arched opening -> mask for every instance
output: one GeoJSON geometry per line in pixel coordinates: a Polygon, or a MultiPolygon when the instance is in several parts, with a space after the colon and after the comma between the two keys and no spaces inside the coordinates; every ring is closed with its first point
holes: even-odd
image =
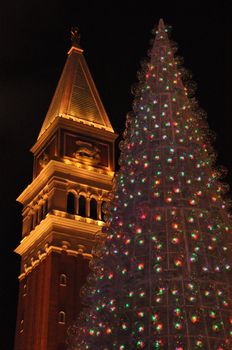
{"type": "Polygon", "coordinates": [[[71,214],[75,214],[75,203],[76,199],[75,195],[71,192],[69,192],[67,198],[67,213],[71,214]]]}
{"type": "Polygon", "coordinates": [[[65,312],[64,311],[60,311],[58,317],[58,322],[61,324],[65,324],[65,312]]]}
{"type": "Polygon", "coordinates": [[[101,219],[102,221],[106,221],[105,218],[105,213],[104,213],[106,209],[106,203],[108,202],[104,201],[103,201],[101,205],[101,219]]]}
{"type": "Polygon", "coordinates": [[[40,222],[40,208],[38,207],[36,211],[36,224],[37,226],[40,222]]]}
{"type": "Polygon", "coordinates": [[[67,276],[65,274],[61,274],[60,277],[60,286],[66,286],[67,284],[67,276]]]}
{"type": "Polygon", "coordinates": [[[45,200],[44,209],[44,219],[48,213],[48,199],[45,200]]]}
{"type": "Polygon", "coordinates": [[[79,212],[78,214],[83,217],[87,216],[86,215],[86,198],[82,195],[80,195],[79,200],[79,212]]]}
{"type": "Polygon", "coordinates": [[[41,204],[39,212],[40,214],[40,223],[44,218],[44,204],[41,204]]]}
{"type": "Polygon", "coordinates": [[[90,218],[91,218],[95,220],[99,219],[98,218],[97,211],[97,201],[93,198],[91,198],[90,203],[90,218]]]}
{"type": "Polygon", "coordinates": [[[34,230],[37,224],[37,212],[34,208],[33,211],[31,215],[31,230],[34,230]]]}
{"type": "Polygon", "coordinates": [[[34,216],[32,212],[30,215],[30,230],[31,232],[34,228],[34,216]]]}
{"type": "Polygon", "coordinates": [[[22,333],[24,329],[24,322],[23,318],[20,322],[19,330],[21,334],[22,333]]]}
{"type": "Polygon", "coordinates": [[[44,220],[48,212],[48,199],[46,199],[48,198],[44,199],[43,204],[42,204],[40,212],[41,212],[41,221],[43,218],[44,220]]]}
{"type": "Polygon", "coordinates": [[[27,283],[25,280],[25,283],[23,285],[23,296],[26,296],[27,294],[27,283]]]}

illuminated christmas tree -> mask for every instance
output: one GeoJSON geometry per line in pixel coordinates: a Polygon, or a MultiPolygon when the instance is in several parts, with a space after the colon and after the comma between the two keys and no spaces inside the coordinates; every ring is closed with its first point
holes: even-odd
{"type": "Polygon", "coordinates": [[[91,263],[92,272],[89,277],[84,293],[86,302],[92,305],[84,310],[75,326],[70,329],[70,349],[87,350],[131,350],[140,349],[189,350],[219,350],[232,349],[232,319],[231,286],[232,282],[231,265],[232,256],[231,243],[231,224],[228,212],[228,205],[223,195],[227,188],[220,180],[220,171],[215,168],[215,159],[210,144],[208,127],[203,115],[185,82],[183,70],[179,68],[177,60],[167,34],[168,30],[160,19],[153,46],[140,74],[140,83],[137,89],[132,113],[128,116],[121,149],[120,167],[115,186],[115,194],[109,209],[105,245],[100,241],[94,252],[94,257],[91,263]]]}

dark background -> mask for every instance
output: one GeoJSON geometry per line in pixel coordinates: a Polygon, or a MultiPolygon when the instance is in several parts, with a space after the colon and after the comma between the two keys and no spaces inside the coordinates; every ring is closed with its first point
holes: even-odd
{"type": "Polygon", "coordinates": [[[85,56],[100,94],[113,126],[118,133],[123,132],[126,113],[131,109],[132,96],[130,92],[131,85],[137,81],[136,73],[139,68],[139,63],[146,55],[151,37],[151,30],[160,17],[173,26],[172,38],[177,42],[179,47],[178,54],[184,57],[184,66],[192,71],[194,79],[198,84],[197,96],[200,106],[207,111],[210,128],[216,132],[217,138],[214,147],[219,155],[218,162],[228,168],[227,182],[232,183],[232,139],[231,135],[232,123],[231,103],[232,89],[232,33],[230,1],[212,1],[207,4],[203,1],[163,1],[161,6],[158,1],[118,2],[92,1],[27,1],[19,0],[14,2],[6,1],[0,5],[0,133],[1,147],[0,151],[1,177],[1,239],[0,258],[1,268],[0,281],[1,321],[0,350],[13,350],[18,286],[17,277],[19,273],[20,260],[13,251],[19,242],[21,235],[21,205],[15,202],[16,198],[31,181],[32,171],[32,155],[28,152],[38,136],[44,118],[66,59],[66,54],[70,46],[69,31],[71,26],[78,25],[81,30],[81,44],[85,51],[85,56]]]}

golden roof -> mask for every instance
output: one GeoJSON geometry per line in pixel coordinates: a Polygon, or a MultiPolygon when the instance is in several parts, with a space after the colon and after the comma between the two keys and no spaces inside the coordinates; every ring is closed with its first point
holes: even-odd
{"type": "Polygon", "coordinates": [[[68,53],[68,57],[59,81],[54,95],[40,132],[38,140],[57,117],[72,119],[72,120],[97,127],[112,132],[114,132],[99,95],[83,55],[83,50],[75,45],[73,45],[68,53]]]}

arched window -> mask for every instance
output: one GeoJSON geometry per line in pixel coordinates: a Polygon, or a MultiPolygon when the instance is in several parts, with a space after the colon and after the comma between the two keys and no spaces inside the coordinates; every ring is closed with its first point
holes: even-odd
{"type": "Polygon", "coordinates": [[[34,216],[32,212],[30,215],[30,230],[31,232],[34,228],[34,216]]]}
{"type": "Polygon", "coordinates": [[[65,316],[66,316],[64,311],[60,311],[58,317],[58,322],[61,324],[65,324],[65,316]]]}
{"type": "Polygon", "coordinates": [[[24,329],[24,322],[23,318],[20,322],[19,330],[21,334],[22,333],[24,329]]]}
{"type": "Polygon", "coordinates": [[[39,211],[40,215],[40,223],[44,218],[44,204],[41,204],[39,211]]]}
{"type": "Polygon", "coordinates": [[[37,226],[40,222],[40,208],[37,208],[36,213],[36,224],[37,226]]]}
{"type": "Polygon", "coordinates": [[[93,198],[91,198],[90,203],[90,218],[91,218],[95,220],[99,219],[98,218],[97,211],[97,201],[93,198]]]}
{"type": "Polygon", "coordinates": [[[27,294],[27,283],[26,281],[23,285],[23,296],[26,296],[27,294]]]}
{"type": "Polygon", "coordinates": [[[43,203],[41,204],[40,211],[40,220],[41,222],[44,218],[45,220],[46,215],[48,212],[48,199],[44,199],[43,203]]]}
{"type": "Polygon", "coordinates": [[[75,214],[75,203],[76,199],[75,195],[71,192],[69,192],[67,198],[67,213],[71,214],[75,214]]]}
{"type": "Polygon", "coordinates": [[[65,274],[61,274],[60,277],[60,286],[66,286],[67,284],[67,276],[65,274]]]}
{"type": "Polygon", "coordinates": [[[104,217],[105,215],[104,210],[105,212],[106,203],[108,202],[104,201],[103,201],[101,205],[101,219],[102,221],[106,221],[104,217]]]}
{"type": "Polygon", "coordinates": [[[37,212],[34,208],[33,211],[32,217],[31,226],[32,231],[35,227],[37,223],[36,224],[37,216],[37,212]]]}
{"type": "Polygon", "coordinates": [[[82,195],[80,195],[79,200],[79,213],[77,213],[81,216],[85,217],[86,215],[86,198],[82,195]]]}
{"type": "Polygon", "coordinates": [[[43,211],[44,215],[44,219],[48,213],[48,199],[46,199],[44,205],[44,209],[43,211]]]}

